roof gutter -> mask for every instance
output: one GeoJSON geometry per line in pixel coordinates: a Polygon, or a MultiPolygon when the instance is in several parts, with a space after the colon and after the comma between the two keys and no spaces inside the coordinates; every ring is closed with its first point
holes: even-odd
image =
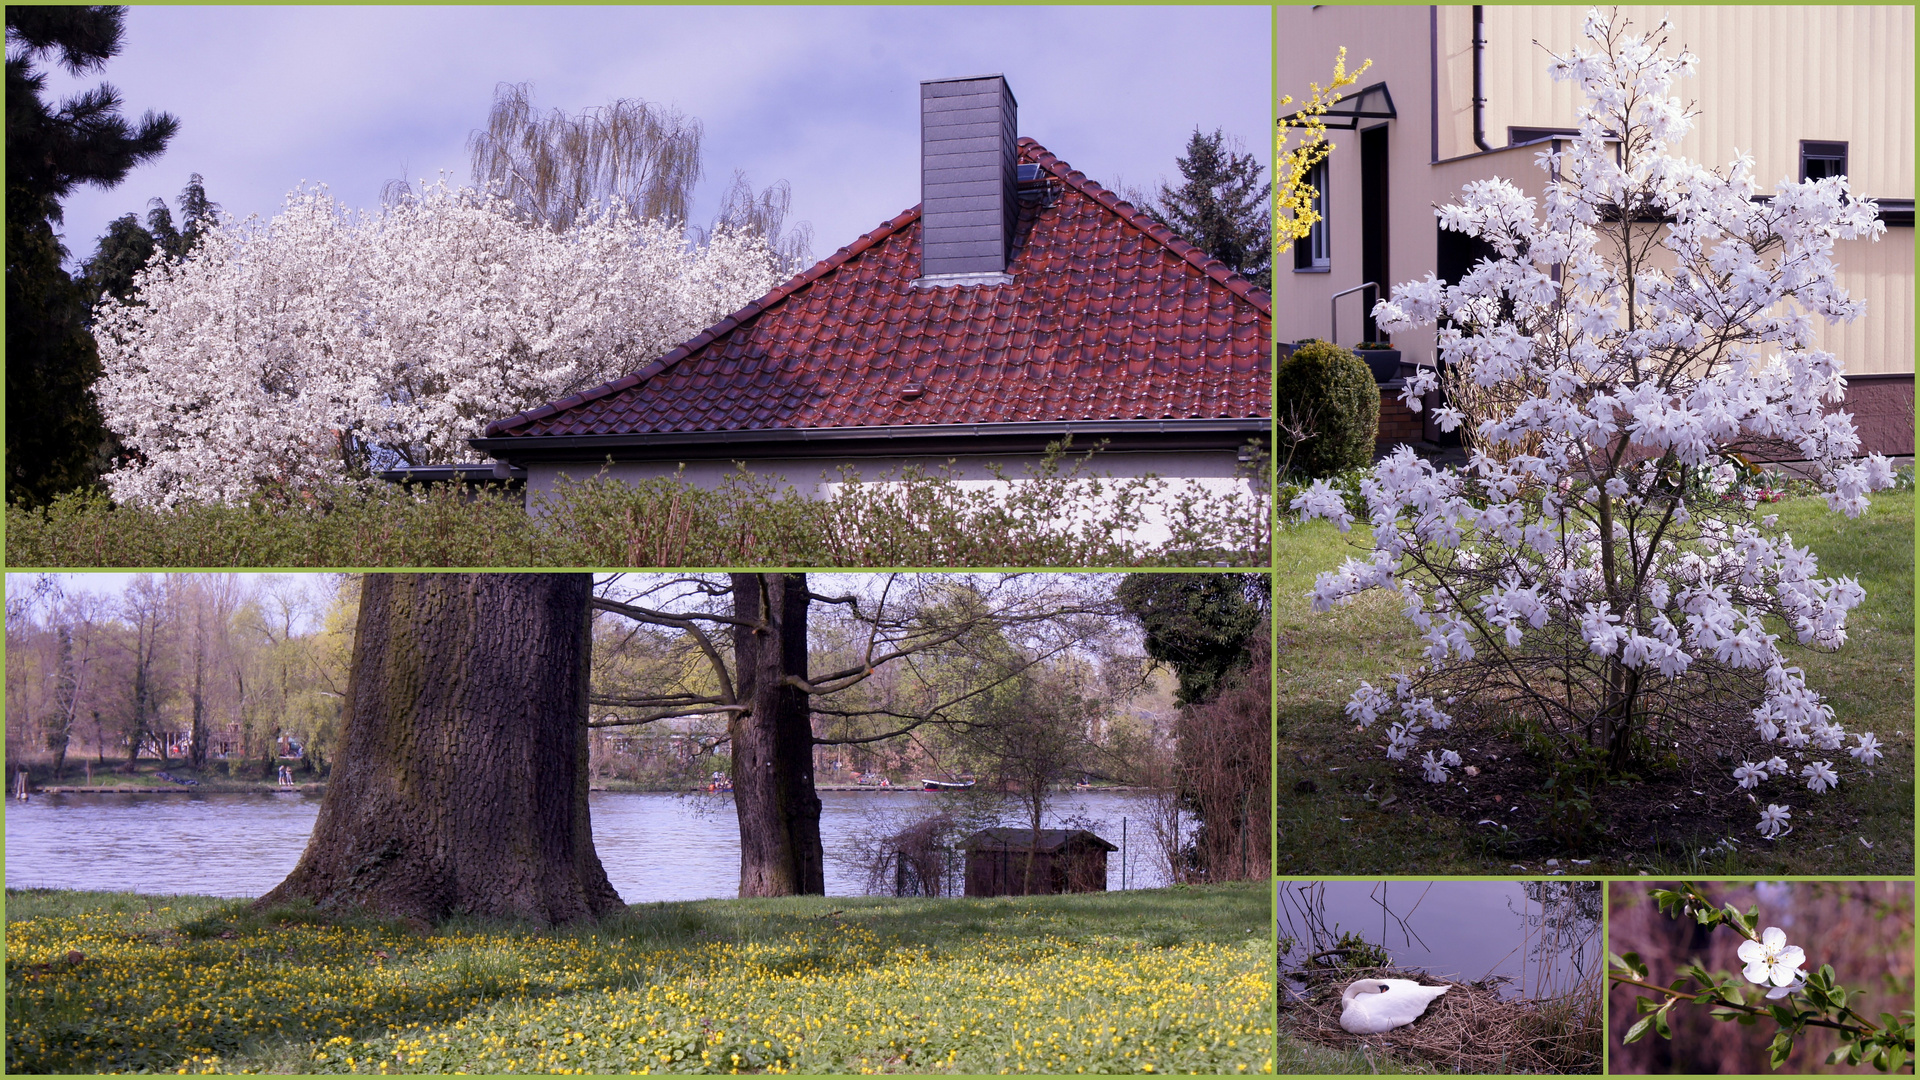
{"type": "Polygon", "coordinates": [[[1111,451],[1235,450],[1252,440],[1268,438],[1273,424],[1268,417],[1251,418],[1029,422],[776,429],[588,435],[482,437],[469,440],[474,448],[519,467],[530,461],[735,459],[750,456],[819,457],[862,457],[931,454],[941,456],[1043,451],[1048,444],[1072,437],[1078,450],[1090,450],[1101,444],[1111,451]]]}

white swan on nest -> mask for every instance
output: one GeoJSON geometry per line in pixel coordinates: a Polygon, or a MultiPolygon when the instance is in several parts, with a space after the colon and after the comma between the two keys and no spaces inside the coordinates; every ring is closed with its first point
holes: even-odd
{"type": "Polygon", "coordinates": [[[1411,1023],[1422,1015],[1432,1001],[1449,990],[1450,986],[1426,986],[1407,979],[1375,979],[1357,980],[1348,986],[1343,994],[1344,1005],[1340,1020],[1341,1027],[1355,1034],[1371,1034],[1385,1032],[1411,1023]]]}

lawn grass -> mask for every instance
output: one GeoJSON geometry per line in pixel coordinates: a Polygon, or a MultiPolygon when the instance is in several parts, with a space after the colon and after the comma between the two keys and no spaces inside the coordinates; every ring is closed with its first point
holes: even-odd
{"type": "Polygon", "coordinates": [[[7,894],[7,1071],[12,1072],[156,1071],[403,1072],[1154,1072],[1247,1073],[1273,1068],[1271,893],[1265,882],[1130,892],[1008,899],[795,898],[646,904],[600,926],[550,931],[459,921],[430,933],[364,920],[327,919],[297,908],[264,914],[215,898],[14,890],[7,894]]]}
{"type": "MultiPolygon", "coordinates": [[[[1418,770],[1385,759],[1378,730],[1359,732],[1341,710],[1362,678],[1377,685],[1419,662],[1420,642],[1394,599],[1376,591],[1331,612],[1314,614],[1306,597],[1316,575],[1365,550],[1364,527],[1343,536],[1323,521],[1292,528],[1279,537],[1275,608],[1280,644],[1277,656],[1278,744],[1276,871],[1281,874],[1498,874],[1548,871],[1547,858],[1569,873],[1907,875],[1913,870],[1914,548],[1912,491],[1876,494],[1867,513],[1851,522],[1811,497],[1778,503],[1780,526],[1819,557],[1822,576],[1856,576],[1868,598],[1849,618],[1850,643],[1836,653],[1788,647],[1789,660],[1805,668],[1808,684],[1826,696],[1848,732],[1873,731],[1888,755],[1869,770],[1845,770],[1839,791],[1814,797],[1798,781],[1770,780],[1755,794],[1794,805],[1794,832],[1777,842],[1762,841],[1730,776],[1712,796],[1735,811],[1716,816],[1679,801],[1653,824],[1657,843],[1576,851],[1557,848],[1541,836],[1537,794],[1483,806],[1471,813],[1435,813],[1418,770]],[[1492,818],[1508,828],[1476,824],[1492,818]],[[1569,861],[1584,853],[1587,866],[1569,861]]],[[[1601,798],[1631,798],[1631,790],[1610,790],[1601,798]]]]}

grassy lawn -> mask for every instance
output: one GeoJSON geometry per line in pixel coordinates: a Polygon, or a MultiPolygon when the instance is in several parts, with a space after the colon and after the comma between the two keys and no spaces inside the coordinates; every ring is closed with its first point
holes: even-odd
{"type": "Polygon", "coordinates": [[[1913,870],[1914,586],[1913,492],[1875,495],[1870,512],[1851,522],[1808,497],[1777,504],[1781,527],[1818,555],[1822,576],[1856,576],[1869,598],[1849,616],[1850,643],[1837,652],[1787,649],[1850,732],[1874,731],[1888,754],[1864,776],[1849,757],[1834,755],[1844,781],[1838,791],[1815,797],[1798,781],[1770,779],[1754,794],[1793,806],[1793,833],[1767,842],[1753,828],[1758,812],[1728,774],[1697,778],[1652,775],[1646,784],[1610,784],[1593,799],[1601,835],[1583,851],[1549,840],[1542,823],[1547,803],[1536,782],[1546,771],[1516,746],[1475,746],[1505,758],[1499,770],[1488,767],[1472,786],[1426,784],[1412,765],[1397,766],[1382,755],[1379,726],[1361,733],[1341,709],[1361,679],[1380,685],[1395,671],[1417,664],[1421,645],[1393,599],[1376,592],[1333,612],[1314,614],[1306,597],[1316,575],[1365,548],[1363,527],[1344,537],[1322,521],[1284,531],[1279,541],[1275,605],[1280,637],[1276,871],[1281,874],[1499,874],[1546,869],[1547,858],[1569,873],[1802,874],[1907,875],[1913,870]]]}
{"type": "Polygon", "coordinates": [[[44,891],[7,892],[6,1070],[36,1073],[107,1071],[764,1073],[1255,1072],[1273,1068],[1271,901],[1265,882],[1012,900],[801,898],[645,904],[600,927],[550,931],[457,922],[431,933],[292,910],[258,915],[240,901],[44,891]]]}

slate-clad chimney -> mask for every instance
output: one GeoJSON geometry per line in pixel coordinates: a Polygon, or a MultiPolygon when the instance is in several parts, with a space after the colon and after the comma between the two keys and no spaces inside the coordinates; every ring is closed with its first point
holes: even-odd
{"type": "Polygon", "coordinates": [[[1003,76],[993,75],[969,78],[922,81],[922,275],[915,284],[932,287],[1011,283],[1006,267],[1016,211],[1016,102],[1003,76]]]}

